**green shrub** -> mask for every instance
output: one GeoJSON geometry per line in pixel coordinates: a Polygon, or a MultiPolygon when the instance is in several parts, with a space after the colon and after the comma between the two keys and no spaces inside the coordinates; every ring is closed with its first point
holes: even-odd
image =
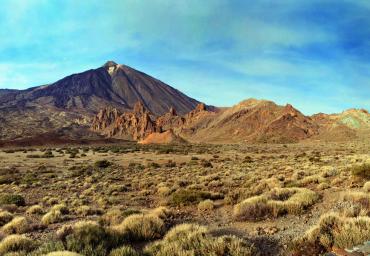
{"type": "Polygon", "coordinates": [[[51,158],[55,156],[53,154],[52,151],[46,151],[42,156],[42,158],[51,158]]]}
{"type": "Polygon", "coordinates": [[[64,245],[61,241],[57,241],[51,240],[53,241],[50,241],[43,243],[35,250],[28,256],[44,256],[49,254],[47,253],[56,252],[65,251],[65,249],[64,245]]]}
{"type": "Polygon", "coordinates": [[[108,167],[111,166],[112,163],[107,160],[99,160],[95,162],[94,165],[97,168],[101,168],[103,169],[108,167]]]}
{"type": "Polygon", "coordinates": [[[16,194],[12,194],[2,193],[4,194],[0,194],[0,205],[9,204],[13,204],[17,206],[24,206],[25,204],[25,198],[24,200],[23,196],[16,194]]]}
{"type": "Polygon", "coordinates": [[[65,241],[67,250],[80,253],[84,255],[95,256],[105,256],[112,248],[116,247],[119,242],[120,237],[114,235],[113,233],[109,232],[97,223],[92,221],[83,221],[75,224],[70,231],[70,234],[66,234],[65,241]]]}
{"type": "Polygon", "coordinates": [[[357,177],[369,180],[370,178],[370,164],[363,164],[361,165],[353,166],[351,169],[351,173],[356,177],[357,177]]]}
{"type": "Polygon", "coordinates": [[[212,197],[211,193],[200,191],[184,189],[180,189],[171,194],[170,199],[170,204],[177,205],[186,205],[190,204],[197,203],[206,199],[211,199],[212,197]]]}

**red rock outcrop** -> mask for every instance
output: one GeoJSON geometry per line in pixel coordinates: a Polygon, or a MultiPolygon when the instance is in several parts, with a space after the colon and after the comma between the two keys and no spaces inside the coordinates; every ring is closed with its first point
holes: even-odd
{"type": "Polygon", "coordinates": [[[133,112],[126,112],[122,114],[118,114],[118,111],[115,109],[107,109],[101,110],[98,114],[94,119],[92,125],[92,129],[101,133],[109,137],[136,140],[144,138],[150,134],[159,131],[155,123],[151,118],[149,113],[141,102],[137,102],[134,107],[133,112]]]}
{"type": "Polygon", "coordinates": [[[110,126],[112,124],[113,124],[120,114],[119,114],[117,109],[115,108],[108,107],[99,111],[99,113],[94,117],[92,125],[92,129],[96,131],[101,130],[103,130],[110,126]]]}
{"type": "Polygon", "coordinates": [[[172,106],[169,111],[165,114],[161,116],[156,119],[156,125],[161,131],[165,131],[171,129],[175,127],[179,127],[183,125],[185,121],[185,119],[184,118],[177,115],[176,111],[172,106]]]}
{"type": "Polygon", "coordinates": [[[158,141],[162,140],[167,141],[171,138],[186,130],[186,125],[191,125],[198,119],[202,120],[202,114],[211,113],[207,111],[205,104],[199,104],[195,109],[184,116],[185,117],[178,116],[175,109],[171,107],[168,112],[154,120],[154,118],[140,101],[135,105],[132,111],[125,112],[121,114],[116,108],[107,108],[100,111],[94,118],[91,126],[92,130],[98,132],[111,138],[117,138],[135,140],[140,140],[147,137],[152,134],[154,134],[153,140],[158,141]],[[171,131],[169,137],[167,131],[171,131]],[[176,129],[176,135],[174,132],[176,129]]]}
{"type": "Polygon", "coordinates": [[[138,142],[141,144],[182,144],[187,143],[184,139],[174,133],[172,129],[160,133],[156,132],[149,135],[144,139],[138,142]]]}

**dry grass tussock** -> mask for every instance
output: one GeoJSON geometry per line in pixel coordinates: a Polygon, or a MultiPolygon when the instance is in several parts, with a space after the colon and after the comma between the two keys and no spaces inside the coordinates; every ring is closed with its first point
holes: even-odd
{"type": "Polygon", "coordinates": [[[195,255],[208,255],[223,256],[221,255],[240,256],[257,255],[255,247],[248,242],[234,236],[213,237],[205,227],[194,224],[181,224],[171,229],[161,241],[155,242],[146,247],[145,252],[150,255],[157,256],[174,255],[172,256],[195,255]]]}
{"type": "Polygon", "coordinates": [[[139,214],[134,214],[129,216],[123,220],[121,224],[114,226],[113,229],[131,241],[141,241],[157,239],[163,236],[166,230],[166,225],[164,219],[168,217],[172,213],[164,207],[160,207],[153,210],[147,213],[139,214]]]}
{"type": "Polygon", "coordinates": [[[340,248],[352,248],[352,247],[363,243],[370,240],[370,217],[364,216],[351,218],[343,217],[336,213],[330,213],[324,215],[320,218],[319,223],[306,232],[303,236],[294,241],[293,246],[293,250],[298,253],[301,252],[308,252],[313,253],[310,255],[318,255],[322,253],[329,252],[333,246],[340,248]]]}
{"type": "Polygon", "coordinates": [[[239,220],[258,220],[263,219],[270,216],[277,217],[286,214],[300,214],[310,206],[314,204],[319,198],[318,194],[315,192],[306,188],[276,188],[270,192],[262,195],[249,198],[234,206],[234,217],[239,220]]]}

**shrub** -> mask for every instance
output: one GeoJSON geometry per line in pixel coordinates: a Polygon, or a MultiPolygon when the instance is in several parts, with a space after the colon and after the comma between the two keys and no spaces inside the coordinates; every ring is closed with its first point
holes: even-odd
{"type": "Polygon", "coordinates": [[[109,255],[110,256],[139,256],[141,255],[132,248],[133,247],[127,246],[124,246],[117,248],[111,251],[109,255]]]}
{"type": "Polygon", "coordinates": [[[69,212],[69,210],[65,204],[56,204],[58,205],[54,205],[51,209],[51,211],[59,211],[63,214],[68,214],[69,212]]]}
{"type": "Polygon", "coordinates": [[[3,226],[4,225],[13,219],[13,214],[9,213],[11,212],[5,211],[1,211],[0,214],[0,226],[3,226]]]}
{"type": "Polygon", "coordinates": [[[84,216],[85,217],[90,215],[99,214],[101,213],[101,210],[95,209],[91,207],[86,205],[83,205],[81,206],[76,209],[76,213],[81,216],[84,216]]]}
{"type": "Polygon", "coordinates": [[[162,241],[154,242],[145,248],[145,253],[155,256],[162,256],[169,255],[173,256],[194,255],[206,255],[221,256],[225,255],[234,256],[247,256],[256,255],[256,251],[253,245],[243,240],[233,236],[229,236],[215,237],[211,236],[207,229],[207,228],[193,224],[181,224],[171,229],[165,236],[162,241]]]}
{"type": "Polygon", "coordinates": [[[58,210],[54,210],[52,209],[43,216],[41,220],[42,224],[47,225],[48,225],[60,222],[64,219],[62,212],[58,210]]]}
{"type": "Polygon", "coordinates": [[[324,182],[319,184],[318,183],[317,189],[320,190],[324,190],[330,188],[330,185],[328,183],[324,182]]]}
{"type": "Polygon", "coordinates": [[[239,220],[258,220],[264,218],[269,215],[271,214],[271,208],[267,203],[267,197],[262,195],[263,196],[257,196],[249,198],[234,206],[233,214],[236,219],[239,220]]]}
{"type": "Polygon", "coordinates": [[[331,213],[322,216],[318,224],[306,232],[304,236],[295,240],[293,244],[293,252],[298,253],[307,253],[308,248],[310,251],[310,255],[320,255],[330,251],[333,246],[335,246],[343,249],[352,247],[363,243],[370,240],[370,217],[361,217],[351,218],[341,217],[337,214],[331,213]]]}
{"type": "Polygon", "coordinates": [[[198,210],[201,211],[210,211],[214,209],[214,204],[212,200],[206,199],[208,200],[201,201],[198,205],[198,210]]]}
{"type": "Polygon", "coordinates": [[[159,188],[158,186],[157,193],[161,196],[167,196],[171,193],[171,189],[169,187],[165,186],[160,186],[159,188]]]}
{"type": "Polygon", "coordinates": [[[262,195],[249,198],[234,206],[234,217],[239,220],[258,220],[263,219],[269,216],[277,217],[284,214],[300,214],[307,208],[313,204],[317,201],[319,197],[315,192],[305,188],[280,188],[273,190],[269,193],[262,195]]]}
{"type": "Polygon", "coordinates": [[[194,203],[198,203],[203,200],[211,198],[211,194],[207,192],[193,190],[181,189],[171,194],[170,203],[174,205],[186,205],[194,203]]]}
{"type": "Polygon", "coordinates": [[[58,204],[59,200],[58,198],[53,197],[49,198],[51,197],[44,197],[43,200],[47,205],[53,205],[58,204]]]}
{"type": "Polygon", "coordinates": [[[370,192],[370,181],[369,181],[365,183],[363,187],[363,190],[366,192],[370,192]]]}
{"type": "Polygon", "coordinates": [[[30,214],[42,214],[44,213],[43,208],[39,205],[35,205],[31,206],[31,207],[27,209],[27,213],[30,214]]]}
{"type": "Polygon", "coordinates": [[[64,244],[60,241],[56,241],[52,240],[41,244],[36,250],[32,251],[31,255],[28,256],[44,256],[52,252],[58,252],[65,251],[65,249],[64,244]]]}
{"type": "Polygon", "coordinates": [[[21,195],[13,194],[8,194],[4,193],[6,194],[0,194],[0,205],[9,204],[13,204],[17,206],[24,206],[25,204],[25,200],[21,195]]]}
{"type": "Polygon", "coordinates": [[[272,194],[279,194],[279,196],[287,195],[287,198],[277,198],[277,200],[270,200],[268,203],[272,209],[274,217],[287,213],[292,214],[299,214],[303,212],[306,208],[314,204],[318,200],[318,196],[315,192],[305,188],[284,188],[282,189],[277,189],[273,190],[272,194]]]}
{"type": "Polygon", "coordinates": [[[101,222],[108,225],[117,225],[122,222],[125,217],[122,212],[121,210],[117,209],[109,209],[101,218],[101,222]]]}
{"type": "Polygon", "coordinates": [[[113,248],[118,244],[120,238],[116,237],[101,226],[97,223],[92,221],[82,221],[75,224],[67,233],[65,238],[66,248],[68,250],[80,253],[84,255],[99,256],[104,256],[113,248]]]}
{"type": "Polygon", "coordinates": [[[115,227],[117,231],[131,241],[144,241],[156,239],[162,237],[165,231],[165,224],[163,220],[157,216],[148,214],[135,214],[129,216],[119,225],[115,227]]]}
{"type": "Polygon", "coordinates": [[[333,231],[334,241],[334,245],[340,248],[351,248],[354,246],[359,245],[365,242],[370,240],[370,217],[357,217],[349,219],[343,222],[339,229],[334,229],[333,231]]]}
{"type": "Polygon", "coordinates": [[[343,194],[343,199],[344,201],[348,201],[356,203],[358,203],[362,208],[370,210],[370,194],[365,192],[347,192],[343,194]]]}
{"type": "Polygon", "coordinates": [[[24,236],[20,235],[9,235],[0,242],[0,255],[3,255],[7,253],[12,252],[22,251],[29,252],[33,250],[35,246],[34,242],[30,239],[24,236]]]}
{"type": "Polygon", "coordinates": [[[363,164],[361,165],[353,166],[351,169],[351,173],[356,177],[362,178],[365,179],[370,179],[370,164],[363,164]]]}
{"type": "Polygon", "coordinates": [[[24,217],[16,217],[13,219],[8,223],[2,227],[2,231],[7,234],[22,234],[27,232],[30,228],[29,224],[26,218],[24,217]]]}
{"type": "Polygon", "coordinates": [[[94,165],[96,168],[101,168],[103,169],[109,167],[111,164],[112,163],[107,160],[99,160],[95,162],[94,165]]]}
{"type": "Polygon", "coordinates": [[[44,158],[51,158],[55,156],[53,154],[52,151],[47,151],[41,156],[44,158]]]}

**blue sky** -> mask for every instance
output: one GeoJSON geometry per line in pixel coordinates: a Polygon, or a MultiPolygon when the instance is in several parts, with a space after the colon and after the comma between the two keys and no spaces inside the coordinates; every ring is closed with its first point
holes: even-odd
{"type": "Polygon", "coordinates": [[[26,0],[0,0],[0,88],[14,88],[21,89],[53,82],[67,75],[103,65],[108,59],[131,66],[157,78],[201,101],[218,106],[230,106],[244,99],[252,97],[272,100],[280,104],[290,103],[308,115],[318,112],[334,113],[351,107],[370,109],[370,1],[364,0],[249,0],[180,0],[176,1],[154,0],[26,0]]]}

